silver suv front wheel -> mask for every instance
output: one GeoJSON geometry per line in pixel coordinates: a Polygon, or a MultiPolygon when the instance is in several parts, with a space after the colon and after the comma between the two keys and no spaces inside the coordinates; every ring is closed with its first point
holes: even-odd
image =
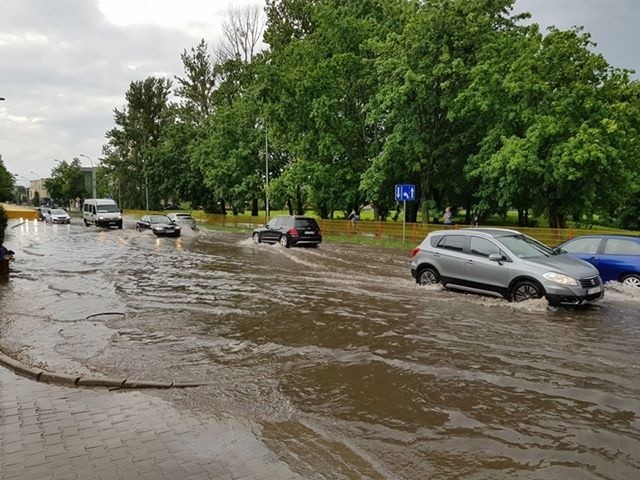
{"type": "Polygon", "coordinates": [[[538,299],[542,297],[542,292],[539,286],[533,282],[528,280],[520,281],[513,286],[511,296],[511,300],[515,302],[519,302],[532,299],[538,299]]]}

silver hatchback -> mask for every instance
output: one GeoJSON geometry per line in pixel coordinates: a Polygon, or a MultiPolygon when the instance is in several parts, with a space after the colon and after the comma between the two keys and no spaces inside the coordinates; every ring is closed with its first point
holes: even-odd
{"type": "Polygon", "coordinates": [[[495,296],[501,296],[513,301],[518,301],[545,297],[550,305],[578,305],[600,300],[605,292],[597,269],[584,261],[560,254],[534,239],[514,230],[486,228],[471,228],[456,230],[443,230],[431,232],[413,252],[411,274],[419,284],[430,284],[441,283],[448,288],[495,296]]]}

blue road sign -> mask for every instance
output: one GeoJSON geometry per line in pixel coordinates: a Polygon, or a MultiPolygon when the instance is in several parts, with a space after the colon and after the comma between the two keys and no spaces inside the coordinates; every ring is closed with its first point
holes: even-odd
{"type": "Polygon", "coordinates": [[[395,186],[395,201],[415,201],[415,185],[407,184],[399,184],[395,186]]]}

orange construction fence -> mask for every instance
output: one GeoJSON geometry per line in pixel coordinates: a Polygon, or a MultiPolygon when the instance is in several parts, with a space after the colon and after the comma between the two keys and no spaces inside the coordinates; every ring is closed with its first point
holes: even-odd
{"type": "MultiPolygon", "coordinates": [[[[324,237],[365,237],[373,240],[402,241],[404,232],[405,242],[410,245],[420,243],[425,236],[431,231],[445,229],[474,228],[482,228],[482,226],[476,227],[470,227],[466,225],[455,225],[446,227],[442,224],[407,223],[403,226],[403,222],[361,220],[354,222],[344,219],[335,220],[329,219],[317,219],[324,237]]],[[[639,232],[622,231],[613,229],[609,230],[578,229],[574,228],[566,229],[507,227],[499,227],[513,229],[530,236],[549,246],[555,246],[564,241],[578,236],[592,234],[621,234],[640,234],[639,232]]],[[[207,224],[251,230],[266,223],[266,218],[263,216],[206,214],[200,211],[192,212],[192,214],[198,221],[207,224]]],[[[135,212],[127,211],[128,214],[145,214],[145,212],[135,212]]]]}

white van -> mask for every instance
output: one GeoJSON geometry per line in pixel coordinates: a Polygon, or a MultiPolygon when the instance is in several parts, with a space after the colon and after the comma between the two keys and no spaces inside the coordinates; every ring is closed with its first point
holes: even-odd
{"type": "Polygon", "coordinates": [[[122,214],[116,202],[112,199],[85,199],[83,206],[83,220],[86,226],[92,225],[106,227],[116,226],[120,229],[122,229],[122,214]]]}

